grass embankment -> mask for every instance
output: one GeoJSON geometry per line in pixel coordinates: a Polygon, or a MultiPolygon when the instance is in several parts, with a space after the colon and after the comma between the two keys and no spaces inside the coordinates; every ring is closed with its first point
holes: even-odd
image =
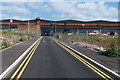
{"type": "MultiPolygon", "coordinates": [[[[7,48],[16,44],[17,43],[23,42],[28,40],[28,33],[22,33],[9,31],[0,31],[1,36],[0,37],[0,45],[1,43],[0,48],[1,49],[7,48]]],[[[29,38],[32,38],[36,36],[35,33],[31,33],[30,31],[29,36],[29,38]]]]}
{"type": "Polygon", "coordinates": [[[107,56],[114,57],[115,56],[116,57],[120,57],[120,36],[114,37],[109,35],[107,36],[100,35],[94,36],[80,35],[73,35],[61,34],[60,36],[62,37],[60,38],[66,41],[74,43],[72,42],[81,42],[89,44],[96,45],[100,47],[102,47],[106,49],[106,51],[101,54],[103,54],[107,56]]]}

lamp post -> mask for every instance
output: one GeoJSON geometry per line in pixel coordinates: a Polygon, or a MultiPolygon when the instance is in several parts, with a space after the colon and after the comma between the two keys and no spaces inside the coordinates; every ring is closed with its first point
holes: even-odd
{"type": "Polygon", "coordinates": [[[67,23],[65,21],[64,25],[64,29],[63,33],[66,33],[67,29],[67,23]]]}
{"type": "Polygon", "coordinates": [[[10,30],[10,21],[9,23],[9,32],[10,30]]]}
{"type": "Polygon", "coordinates": [[[99,29],[99,35],[101,35],[102,30],[101,29],[101,25],[97,25],[99,29]]]}
{"type": "MultiPolygon", "coordinates": [[[[11,29],[11,24],[13,21],[14,20],[10,19],[9,27],[9,31],[12,32],[11,29]]],[[[11,35],[10,33],[10,37],[11,39],[11,35]]]]}
{"type": "Polygon", "coordinates": [[[87,48],[88,36],[88,31],[86,31],[86,46],[87,48]]]}
{"type": "Polygon", "coordinates": [[[27,30],[28,34],[28,41],[29,39],[29,26],[30,28],[29,23],[29,19],[28,21],[28,32],[27,30]]]}
{"type": "Polygon", "coordinates": [[[55,20],[53,23],[54,31],[54,35],[56,35],[56,26],[55,22],[56,24],[55,20]]]}
{"type": "Polygon", "coordinates": [[[79,34],[79,28],[77,26],[77,33],[75,34],[79,34]]]}
{"type": "MultiPolygon", "coordinates": [[[[85,47],[87,48],[88,43],[87,45],[88,39],[88,30],[86,30],[86,37],[85,44],[86,42],[85,47]]],[[[86,24],[82,24],[83,28],[85,25],[86,24]]],[[[87,26],[86,25],[86,27],[87,27],[87,26]]]]}
{"type": "Polygon", "coordinates": [[[99,42],[100,42],[99,46],[100,48],[99,47],[100,53],[100,55],[103,49],[102,45],[103,37],[101,37],[103,36],[99,37],[99,42]]]}
{"type": "Polygon", "coordinates": [[[57,33],[57,29],[56,22],[55,20],[55,35],[57,33]]]}
{"type": "Polygon", "coordinates": [[[18,33],[19,29],[18,31],[19,23],[17,26],[17,44],[18,42],[18,35],[19,31],[18,33]]]}

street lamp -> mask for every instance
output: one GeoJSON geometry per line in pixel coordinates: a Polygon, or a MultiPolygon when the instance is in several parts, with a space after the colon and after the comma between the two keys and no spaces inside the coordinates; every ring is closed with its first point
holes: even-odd
{"type": "Polygon", "coordinates": [[[86,31],[86,46],[87,48],[87,44],[88,36],[88,31],[86,31]]]}
{"type": "MultiPolygon", "coordinates": [[[[14,20],[10,19],[9,27],[9,31],[12,32],[11,29],[11,24],[13,21],[14,20]]],[[[10,36],[11,38],[11,33],[10,36]]]]}
{"type": "Polygon", "coordinates": [[[100,55],[103,49],[102,45],[102,41],[103,37],[101,37],[103,36],[99,37],[99,40],[100,44],[99,45],[100,49],[99,47],[100,53],[100,55]]]}
{"type": "Polygon", "coordinates": [[[66,33],[67,29],[67,23],[65,21],[64,25],[64,29],[63,33],[66,33]]]}
{"type": "Polygon", "coordinates": [[[17,44],[19,40],[18,39],[18,35],[19,31],[18,33],[19,29],[18,31],[19,24],[18,22],[17,27],[17,44]]]}
{"type": "Polygon", "coordinates": [[[53,21],[54,33],[56,36],[56,21],[53,21]]]}
{"type": "Polygon", "coordinates": [[[97,25],[99,29],[99,35],[101,35],[102,30],[101,29],[101,25],[97,25]]]}
{"type": "Polygon", "coordinates": [[[28,21],[28,32],[27,30],[28,34],[28,41],[29,39],[29,26],[30,28],[29,23],[29,19],[28,21]]]}
{"type": "Polygon", "coordinates": [[[79,28],[77,26],[77,33],[75,34],[79,34],[79,28]]]}
{"type": "MultiPolygon", "coordinates": [[[[85,41],[86,45],[85,47],[87,48],[88,43],[87,45],[88,35],[88,30],[86,30],[86,43],[85,41]]],[[[86,24],[82,24],[83,28],[85,25],[86,24]]],[[[86,25],[86,27],[87,27],[87,26],[86,25]]]]}
{"type": "Polygon", "coordinates": [[[56,22],[55,20],[55,35],[57,33],[57,29],[56,22]]]}

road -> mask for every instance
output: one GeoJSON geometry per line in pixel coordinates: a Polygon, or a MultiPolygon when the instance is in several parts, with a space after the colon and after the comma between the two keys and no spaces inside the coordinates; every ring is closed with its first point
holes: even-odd
{"type": "Polygon", "coordinates": [[[33,56],[31,56],[31,58],[29,62],[24,63],[24,65],[27,63],[26,67],[22,67],[23,69],[24,70],[20,69],[16,75],[15,73],[18,70],[16,70],[13,75],[11,76],[15,75],[17,77],[18,75],[19,77],[17,78],[89,78],[94,79],[98,78],[103,80],[104,76],[103,78],[99,73],[99,72],[94,71],[94,69],[92,69],[88,66],[84,64],[85,63],[81,61],[76,58],[72,55],[71,55],[69,51],[66,50],[53,40],[51,38],[47,37],[43,37],[43,38],[39,44],[36,48],[35,52],[34,50],[33,52],[33,56]]]}
{"type": "Polygon", "coordinates": [[[12,47],[7,49],[3,51],[2,52],[2,72],[4,72],[16,59],[20,57],[19,56],[23,54],[25,50],[26,51],[38,38],[34,38],[32,39],[31,39],[23,43],[21,43],[12,47]]]}

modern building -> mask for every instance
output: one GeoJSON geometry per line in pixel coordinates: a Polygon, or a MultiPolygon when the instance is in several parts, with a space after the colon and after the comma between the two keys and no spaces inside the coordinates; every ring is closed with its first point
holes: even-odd
{"type": "Polygon", "coordinates": [[[34,20],[23,20],[25,21],[19,20],[15,20],[14,18],[11,22],[11,19],[1,20],[0,23],[0,28],[3,29],[12,29],[23,30],[27,31],[28,30],[28,26],[29,26],[29,30],[33,32],[37,32],[36,31],[41,35],[49,35],[61,33],[66,33],[81,34],[86,34],[94,31],[95,30],[99,31],[104,34],[110,33],[109,34],[113,35],[117,34],[120,35],[120,22],[102,21],[104,20],[92,21],[85,21],[69,20],[63,20],[59,21],[45,20],[41,19],[38,17],[34,20]]]}

